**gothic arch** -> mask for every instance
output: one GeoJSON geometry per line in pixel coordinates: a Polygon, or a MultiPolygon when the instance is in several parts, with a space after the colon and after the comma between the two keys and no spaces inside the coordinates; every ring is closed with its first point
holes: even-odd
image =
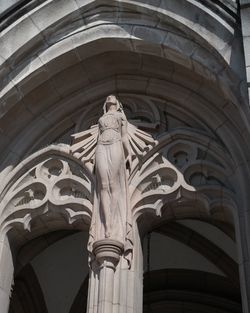
{"type": "MultiPolygon", "coordinates": [[[[85,3],[71,1],[62,7],[59,14],[51,16],[48,12],[59,9],[55,2],[45,3],[18,21],[18,27],[31,30],[26,39],[20,37],[15,48],[10,52],[7,48],[13,40],[12,38],[15,26],[7,30],[2,39],[6,48],[2,51],[4,75],[9,78],[4,80],[5,87],[2,91],[2,100],[5,104],[6,112],[6,124],[8,123],[7,112],[11,107],[23,117],[24,121],[20,125],[20,129],[28,121],[30,129],[15,137],[7,151],[13,151],[12,159],[6,161],[5,166],[15,164],[26,154],[41,135],[56,124],[53,133],[59,136],[72,126],[73,112],[78,111],[79,107],[103,98],[109,92],[123,93],[126,84],[126,92],[136,89],[136,93],[154,94],[164,99],[167,97],[178,103],[184,99],[188,101],[198,93],[211,100],[212,104],[206,103],[198,109],[207,123],[212,123],[217,116],[217,126],[213,123],[212,128],[221,132],[220,136],[224,137],[229,128],[236,138],[234,144],[235,148],[239,138],[232,125],[236,119],[242,120],[246,119],[244,105],[240,114],[240,105],[235,111],[234,106],[243,100],[239,92],[239,80],[228,67],[231,53],[226,43],[234,38],[234,21],[236,17],[233,5],[228,11],[223,5],[220,12],[213,5],[208,8],[197,3],[186,2],[185,10],[180,11],[178,6],[167,5],[162,2],[121,1],[117,2],[100,1],[97,7],[93,0],[85,3]],[[210,33],[205,31],[201,20],[196,22],[190,13],[193,9],[200,15],[208,14],[217,30],[216,40],[210,41],[210,33]],[[112,61],[118,56],[124,59],[124,66],[112,65],[112,61]],[[39,129],[37,135],[30,136],[30,131],[33,127],[32,119],[39,129]],[[129,66],[131,58],[136,58],[136,65],[133,61],[133,68],[137,69],[138,74],[132,73],[129,66]],[[173,97],[165,94],[166,84],[169,79],[168,91],[175,90],[173,97]],[[56,109],[45,113],[50,102],[56,109]],[[135,25],[135,19],[140,14],[140,25],[135,25]],[[41,96],[45,92],[49,97],[44,101],[41,96]],[[27,64],[25,55],[33,60],[27,64]],[[109,35],[105,29],[107,24],[110,28],[109,35]],[[19,144],[25,138],[27,145],[19,144]],[[192,85],[185,86],[188,82],[194,81],[192,85]],[[141,85],[133,89],[135,83],[141,85]],[[44,115],[37,119],[40,112],[44,115]],[[149,65],[149,59],[155,61],[149,65]],[[89,88],[83,91],[85,84],[89,88]],[[61,112],[63,106],[67,111],[61,112]],[[68,104],[70,100],[71,104],[70,110],[68,104]],[[228,19],[228,12],[232,15],[228,19]],[[111,58],[104,58],[108,54],[111,58]],[[176,84],[171,83],[176,79],[176,84]],[[220,93],[221,100],[217,97],[220,93]],[[221,17],[225,23],[221,23],[221,17]],[[211,86],[211,92],[207,91],[211,86]]],[[[9,129],[5,142],[7,145],[12,135],[9,129]]],[[[241,132],[248,127],[244,120],[242,124],[241,132]]],[[[202,103],[203,99],[197,98],[197,103],[202,103]]],[[[228,142],[231,150],[232,145],[228,142]]]]}
{"type": "Polygon", "coordinates": [[[13,250],[43,232],[50,231],[42,225],[43,219],[54,228],[78,229],[87,228],[91,217],[91,191],[88,186],[92,176],[82,164],[68,152],[68,146],[57,143],[70,144],[70,134],[87,128],[96,122],[101,110],[103,100],[109,92],[117,94],[125,106],[131,122],[150,133],[159,142],[148,150],[148,155],[137,164],[131,177],[134,216],[142,235],[167,221],[183,218],[195,218],[207,221],[227,230],[233,236],[234,227],[244,269],[243,259],[248,255],[247,221],[243,214],[249,207],[248,187],[249,183],[249,111],[242,82],[245,69],[242,64],[234,63],[234,58],[240,53],[237,20],[237,8],[234,1],[228,1],[226,5],[219,1],[189,1],[91,0],[87,1],[69,0],[60,3],[56,1],[33,1],[28,14],[7,17],[0,25],[2,30],[0,40],[1,111],[0,156],[1,181],[3,182],[1,220],[4,232],[8,233],[13,250]],[[84,178],[74,174],[62,181],[59,173],[52,171],[52,177],[56,176],[56,185],[36,169],[53,156],[57,159],[47,167],[57,165],[63,173],[72,166],[83,173],[84,178]],[[56,195],[71,198],[67,206],[52,198],[56,195]],[[13,128],[13,118],[17,122],[13,128]],[[56,227],[53,218],[58,222],[56,227]]]}
{"type": "MultiPolygon", "coordinates": [[[[231,180],[231,171],[234,165],[232,160],[221,146],[210,138],[209,141],[205,140],[206,136],[186,129],[181,128],[161,135],[156,139],[151,135],[141,131],[135,136],[132,147],[134,155],[132,168],[129,181],[132,213],[134,218],[133,223],[139,222],[138,226],[139,232],[144,233],[167,220],[189,217],[228,223],[234,225],[234,219],[237,215],[236,202],[234,198],[234,185],[231,180]],[[149,213],[151,215],[150,222],[146,221],[149,213]]],[[[87,230],[91,219],[94,183],[92,172],[93,166],[88,165],[89,159],[83,160],[78,160],[78,154],[72,153],[69,144],[52,145],[37,152],[28,157],[15,168],[6,179],[6,182],[1,194],[2,198],[1,219],[1,233],[2,239],[7,234],[14,256],[20,247],[29,241],[47,232],[63,229],[87,230]]],[[[137,108],[142,120],[137,120],[140,127],[155,127],[151,120],[147,123],[142,116],[143,111],[137,108]]],[[[151,119],[159,117],[156,108],[151,119]]]]}

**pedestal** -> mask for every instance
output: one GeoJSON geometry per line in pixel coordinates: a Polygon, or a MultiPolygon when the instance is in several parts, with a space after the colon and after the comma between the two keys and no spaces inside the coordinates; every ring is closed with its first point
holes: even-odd
{"type": "Polygon", "coordinates": [[[99,265],[99,275],[98,306],[97,313],[113,313],[113,303],[114,281],[114,274],[118,263],[123,252],[124,247],[122,243],[118,241],[111,239],[105,239],[97,241],[93,244],[93,252],[97,261],[99,265]]]}

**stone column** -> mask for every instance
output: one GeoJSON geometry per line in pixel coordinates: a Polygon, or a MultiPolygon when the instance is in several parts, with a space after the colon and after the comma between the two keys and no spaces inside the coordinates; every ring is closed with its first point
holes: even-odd
{"type": "Polygon", "coordinates": [[[99,265],[99,276],[98,299],[98,304],[97,313],[113,313],[113,305],[114,283],[114,274],[118,263],[123,252],[123,244],[118,241],[110,239],[104,239],[95,242],[93,246],[93,252],[99,265]]]}
{"type": "Polygon", "coordinates": [[[0,312],[3,313],[8,313],[10,296],[11,294],[11,287],[13,280],[14,267],[13,264],[12,255],[9,244],[7,236],[0,236],[0,312]]]}
{"type": "Polygon", "coordinates": [[[123,254],[123,245],[117,241],[108,239],[97,241],[95,245],[95,257],[91,264],[88,294],[88,302],[87,313],[96,313],[109,311],[109,313],[142,313],[143,278],[143,259],[142,248],[136,223],[133,227],[134,239],[133,255],[131,267],[128,267],[128,263],[123,254]]]}

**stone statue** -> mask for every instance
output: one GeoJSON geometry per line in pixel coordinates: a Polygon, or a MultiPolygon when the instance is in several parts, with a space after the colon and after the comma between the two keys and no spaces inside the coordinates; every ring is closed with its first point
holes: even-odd
{"type": "Polygon", "coordinates": [[[121,243],[123,248],[123,255],[130,266],[132,257],[133,247],[132,222],[130,200],[128,189],[129,176],[132,170],[140,165],[140,160],[155,143],[151,136],[129,123],[128,123],[121,104],[114,95],[109,95],[106,100],[103,107],[104,113],[100,118],[97,125],[93,126],[89,129],[73,135],[73,143],[71,147],[71,152],[75,157],[83,162],[86,168],[93,174],[95,179],[94,188],[94,199],[91,224],[89,234],[89,240],[88,247],[91,257],[93,257],[93,245],[101,241],[106,240],[116,241],[121,243]]]}
{"type": "Polygon", "coordinates": [[[131,169],[131,156],[127,130],[127,120],[121,105],[114,95],[107,97],[104,107],[104,113],[98,122],[98,126],[99,130],[95,155],[95,163],[96,187],[92,220],[90,231],[90,245],[95,241],[105,238],[109,238],[117,240],[123,243],[125,254],[132,250],[132,234],[131,213],[128,194],[128,174],[126,171],[126,163],[129,170],[131,169]]]}
{"type": "Polygon", "coordinates": [[[94,199],[91,226],[89,234],[90,234],[88,246],[90,252],[92,251],[94,243],[100,240],[107,239],[114,239],[122,243],[124,248],[124,257],[130,262],[132,255],[133,242],[132,235],[131,209],[130,207],[128,189],[128,177],[131,170],[132,162],[132,158],[128,135],[128,123],[121,104],[114,95],[109,95],[106,100],[103,107],[104,113],[100,118],[97,126],[92,127],[90,130],[74,135],[74,143],[71,148],[72,153],[79,158],[85,163],[90,159],[94,162],[93,174],[95,175],[94,199]]]}
{"type": "Polygon", "coordinates": [[[113,95],[107,97],[104,107],[104,115],[98,120],[99,131],[95,159],[95,163],[97,198],[96,200],[101,223],[96,236],[102,238],[124,238],[123,229],[127,219],[126,213],[129,211],[127,188],[126,163],[128,164],[129,169],[131,169],[131,156],[127,130],[127,120],[120,103],[113,95]]]}

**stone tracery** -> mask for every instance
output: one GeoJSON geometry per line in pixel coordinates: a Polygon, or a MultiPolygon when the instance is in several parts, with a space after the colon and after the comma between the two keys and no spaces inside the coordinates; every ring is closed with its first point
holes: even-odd
{"type": "Polygon", "coordinates": [[[16,172],[14,176],[15,180],[11,182],[7,189],[3,191],[3,195],[1,225],[2,230],[8,230],[15,227],[15,225],[22,224],[25,229],[29,231],[35,227],[34,221],[43,217],[45,220],[51,216],[56,215],[62,220],[62,224],[64,224],[63,220],[66,219],[68,224],[70,225],[78,221],[84,225],[88,225],[91,218],[92,202],[91,180],[84,169],[67,155],[68,148],[62,145],[59,147],[53,147],[47,148],[23,162],[23,163],[16,172]],[[30,166],[26,172],[26,166],[30,166]]]}

